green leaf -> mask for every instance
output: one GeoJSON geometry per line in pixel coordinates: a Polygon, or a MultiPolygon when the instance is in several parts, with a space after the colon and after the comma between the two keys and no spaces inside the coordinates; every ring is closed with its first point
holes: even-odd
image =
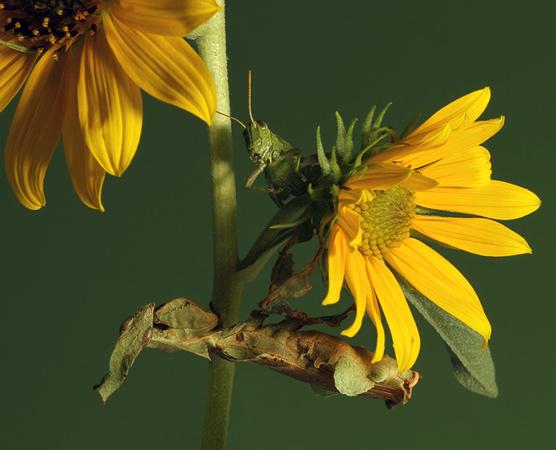
{"type": "MultiPolygon", "coordinates": [[[[306,295],[312,288],[311,278],[315,267],[314,264],[309,264],[291,275],[285,279],[283,279],[273,292],[274,298],[300,298],[306,295]]],[[[281,276],[285,276],[286,274],[282,272],[281,276]]]]}
{"type": "Polygon", "coordinates": [[[353,136],[354,130],[357,123],[357,119],[353,119],[348,128],[345,139],[344,145],[344,149],[343,160],[344,164],[351,162],[354,147],[354,143],[353,136]]]}
{"type": "Polygon", "coordinates": [[[350,124],[347,131],[342,117],[340,113],[336,112],[337,132],[336,144],[335,146],[337,155],[341,160],[344,165],[349,163],[351,161],[354,145],[353,138],[353,134],[357,119],[354,119],[350,124]]]}
{"type": "Polygon", "coordinates": [[[382,134],[373,141],[372,141],[358,153],[354,161],[353,166],[355,168],[357,168],[362,165],[363,158],[365,157],[367,153],[373,150],[376,145],[381,144],[379,143],[388,137],[390,136],[387,134],[382,134]]]}
{"type": "Polygon", "coordinates": [[[371,136],[372,128],[373,121],[376,110],[376,105],[374,105],[369,112],[364,121],[362,127],[362,148],[368,147],[372,140],[371,136]]]}
{"type": "Polygon", "coordinates": [[[109,370],[100,383],[100,384],[94,387],[101,397],[104,404],[112,394],[123,384],[132,365],[141,352],[149,342],[153,327],[154,309],[154,304],[148,304],[140,309],[135,315],[125,321],[122,325],[120,334],[110,358],[109,365],[109,370]]]}
{"type": "Polygon", "coordinates": [[[441,309],[406,283],[399,280],[406,297],[417,309],[421,314],[435,329],[447,345],[456,378],[466,389],[481,395],[493,398],[497,397],[498,393],[495,377],[495,369],[489,348],[483,348],[483,339],[480,335],[457,319],[441,309]]]}
{"type": "Polygon", "coordinates": [[[316,133],[316,140],[317,154],[318,160],[323,176],[329,175],[331,171],[331,167],[325,152],[322,142],[320,128],[318,125],[316,133]]]}
{"type": "Polygon", "coordinates": [[[380,112],[377,117],[372,127],[374,133],[375,131],[382,127],[382,123],[387,112],[392,105],[392,102],[388,102],[385,106],[380,112]]]}
{"type": "Polygon", "coordinates": [[[483,356],[479,358],[466,366],[462,363],[461,359],[447,346],[455,377],[465,388],[472,392],[491,398],[496,398],[498,395],[498,389],[495,378],[495,368],[489,347],[482,349],[483,356]]]}
{"type": "MultiPolygon", "coordinates": [[[[275,244],[264,251],[258,254],[256,258],[251,260],[245,259],[240,263],[239,269],[235,275],[237,278],[238,283],[245,285],[253,281],[278,249],[283,245],[283,240],[278,240],[275,244]]],[[[284,234],[284,238],[288,238],[291,234],[284,234]]]]}
{"type": "Polygon", "coordinates": [[[281,208],[268,223],[253,245],[251,249],[240,265],[240,270],[244,270],[249,266],[255,264],[260,257],[270,258],[269,251],[272,253],[279,245],[290,238],[296,229],[291,227],[281,228],[280,225],[296,223],[301,218],[308,217],[307,211],[311,209],[311,199],[309,195],[303,195],[292,200],[281,208]]]}
{"type": "Polygon", "coordinates": [[[299,227],[312,217],[312,210],[311,208],[307,208],[304,214],[299,217],[295,222],[289,223],[283,223],[272,225],[269,226],[270,229],[277,230],[290,229],[299,227]]]}
{"type": "Polygon", "coordinates": [[[337,129],[336,150],[338,155],[343,159],[344,155],[345,147],[346,131],[345,127],[344,122],[339,112],[335,112],[335,117],[336,115],[337,129]]]}
{"type": "Polygon", "coordinates": [[[331,154],[330,163],[334,180],[336,182],[340,180],[342,176],[342,172],[341,169],[338,164],[337,151],[337,150],[336,146],[333,146],[331,150],[331,154]]]}

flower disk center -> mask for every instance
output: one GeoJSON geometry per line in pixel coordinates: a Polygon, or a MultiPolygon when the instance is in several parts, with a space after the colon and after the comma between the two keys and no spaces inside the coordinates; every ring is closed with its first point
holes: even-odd
{"type": "Polygon", "coordinates": [[[40,1],[24,0],[0,0],[0,23],[1,39],[8,40],[41,53],[53,47],[66,49],[81,35],[96,31],[98,17],[97,13],[101,0],[44,0],[40,1]]]}
{"type": "Polygon", "coordinates": [[[396,186],[382,191],[372,191],[369,199],[354,205],[354,210],[361,215],[362,240],[359,251],[365,255],[371,255],[382,258],[393,248],[399,247],[404,239],[408,239],[415,212],[415,205],[414,196],[407,188],[396,186]]]}

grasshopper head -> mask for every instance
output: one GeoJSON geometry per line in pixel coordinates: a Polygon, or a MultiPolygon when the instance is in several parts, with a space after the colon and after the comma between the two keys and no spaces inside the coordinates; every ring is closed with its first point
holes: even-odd
{"type": "Polygon", "coordinates": [[[272,162],[273,147],[275,139],[273,133],[265,122],[256,120],[248,123],[243,132],[243,135],[251,160],[258,165],[266,165],[272,162]]]}
{"type": "Polygon", "coordinates": [[[251,91],[251,71],[249,71],[248,84],[248,109],[250,122],[244,126],[243,135],[249,154],[251,160],[260,167],[265,167],[281,159],[286,151],[291,149],[291,145],[286,141],[271,131],[267,124],[263,121],[255,120],[252,112],[251,91]]]}

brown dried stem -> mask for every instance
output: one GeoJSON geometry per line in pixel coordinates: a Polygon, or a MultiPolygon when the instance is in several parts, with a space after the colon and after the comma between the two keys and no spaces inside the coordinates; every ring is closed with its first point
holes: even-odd
{"type": "Polygon", "coordinates": [[[309,384],[318,391],[324,391],[352,396],[363,396],[384,400],[389,408],[399,404],[405,404],[411,398],[412,390],[419,380],[419,373],[411,371],[399,374],[395,360],[387,356],[376,364],[372,362],[373,354],[363,348],[352,346],[341,339],[322,332],[302,330],[305,321],[289,319],[266,326],[261,319],[255,319],[230,327],[219,327],[219,316],[186,299],[175,299],[156,309],[153,304],[147,305],[125,322],[110,361],[110,370],[97,389],[104,401],[123,383],[133,362],[143,348],[147,347],[165,351],[187,351],[209,359],[214,355],[235,362],[251,362],[268,368],[309,384]]]}

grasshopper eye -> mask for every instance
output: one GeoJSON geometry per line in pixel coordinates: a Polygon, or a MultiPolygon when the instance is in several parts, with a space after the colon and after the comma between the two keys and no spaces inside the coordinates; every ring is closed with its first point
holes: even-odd
{"type": "Polygon", "coordinates": [[[268,129],[268,126],[266,122],[257,120],[256,122],[258,126],[259,126],[264,129],[268,129]]]}

